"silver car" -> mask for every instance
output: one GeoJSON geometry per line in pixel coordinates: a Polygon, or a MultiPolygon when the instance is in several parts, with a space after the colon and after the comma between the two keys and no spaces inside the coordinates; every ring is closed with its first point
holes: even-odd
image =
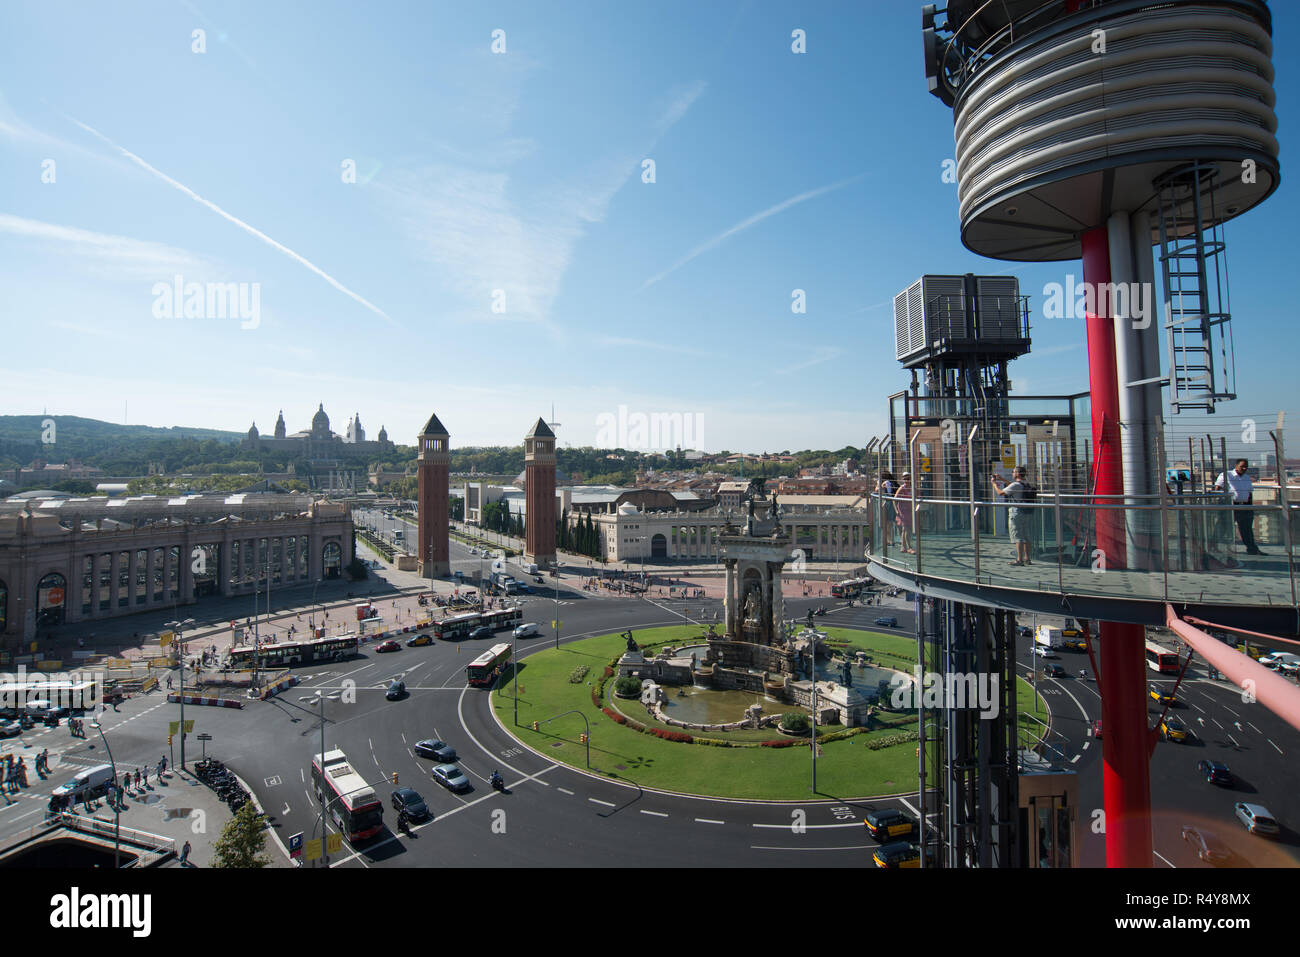
{"type": "Polygon", "coordinates": [[[454,792],[469,790],[471,786],[470,782],[458,766],[451,764],[443,764],[435,767],[432,772],[433,779],[438,783],[454,792]]]}
{"type": "Polygon", "coordinates": [[[1234,810],[1237,818],[1250,833],[1270,836],[1274,836],[1280,833],[1280,828],[1271,812],[1262,805],[1239,802],[1234,805],[1234,810]]]}

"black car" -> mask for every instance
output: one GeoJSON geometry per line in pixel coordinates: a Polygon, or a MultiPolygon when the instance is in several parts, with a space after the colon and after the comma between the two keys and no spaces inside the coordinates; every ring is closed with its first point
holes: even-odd
{"type": "Polygon", "coordinates": [[[410,819],[414,821],[425,820],[431,816],[431,812],[418,792],[409,787],[401,787],[393,790],[391,802],[394,810],[399,811],[405,809],[410,819]]]}
{"type": "Polygon", "coordinates": [[[1049,663],[1044,666],[1043,671],[1044,675],[1048,677],[1052,677],[1056,678],[1065,676],[1065,670],[1061,665],[1053,663],[1049,663]]]}
{"type": "Polygon", "coordinates": [[[386,699],[391,701],[400,699],[406,696],[407,692],[406,687],[403,680],[398,679],[393,679],[388,686],[386,693],[386,699]]]}
{"type": "Polygon", "coordinates": [[[1197,764],[1198,773],[1203,776],[1208,783],[1231,787],[1233,783],[1233,777],[1228,767],[1221,762],[1208,760],[1200,760],[1197,764]]]}
{"type": "Polygon", "coordinates": [[[452,763],[456,761],[458,756],[454,748],[440,740],[432,739],[428,739],[417,742],[413,750],[417,756],[431,758],[443,763],[452,763]]]}
{"type": "Polygon", "coordinates": [[[490,626],[479,626],[471,631],[468,636],[470,640],[486,638],[490,638],[495,635],[495,631],[490,626]]]}

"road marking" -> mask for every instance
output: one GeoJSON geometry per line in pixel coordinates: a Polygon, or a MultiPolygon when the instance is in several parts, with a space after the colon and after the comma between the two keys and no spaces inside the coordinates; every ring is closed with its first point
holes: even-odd
{"type": "Polygon", "coordinates": [[[1217,719],[1211,718],[1212,721],[1223,730],[1226,730],[1223,725],[1219,722],[1218,723],[1217,719]]]}
{"type": "Polygon", "coordinates": [[[300,768],[300,779],[304,784],[306,779],[305,777],[305,773],[304,769],[300,768]]]}
{"type": "Polygon", "coordinates": [[[557,790],[568,795],[572,796],[576,793],[566,788],[560,787],[557,786],[557,790]]]}
{"type": "Polygon", "coordinates": [[[1240,749],[1240,745],[1233,736],[1229,732],[1228,736],[1229,738],[1237,749],[1240,749]]]}
{"type": "Polygon", "coordinates": [[[697,818],[693,819],[698,823],[722,825],[726,823],[720,820],[697,818]]]}
{"type": "Polygon", "coordinates": [[[602,805],[609,807],[614,807],[618,806],[614,803],[589,797],[588,799],[590,802],[602,805]]]}
{"type": "Polygon", "coordinates": [[[1266,738],[1269,744],[1273,746],[1277,750],[1279,754],[1284,754],[1281,748],[1280,748],[1273,742],[1269,739],[1266,738]]]}
{"type": "Polygon", "coordinates": [[[1091,742],[1089,741],[1085,741],[1085,742],[1082,746],[1082,750],[1087,750],[1090,746],[1091,742]]]}
{"type": "Polygon", "coordinates": [[[1187,703],[1192,707],[1199,711],[1203,714],[1206,713],[1203,709],[1196,705],[1192,702],[1188,701],[1187,703]]]}
{"type": "Polygon", "coordinates": [[[1158,852],[1153,850],[1154,855],[1159,858],[1163,861],[1171,868],[1177,868],[1169,860],[1164,857],[1158,852]]]}
{"type": "Polygon", "coordinates": [[[1225,705],[1221,705],[1223,708],[1231,713],[1235,716],[1240,717],[1239,713],[1230,708],[1225,705]]]}
{"type": "Polygon", "coordinates": [[[665,813],[645,809],[641,809],[639,813],[662,818],[667,818],[669,815],[665,813]]]}
{"type": "Polygon", "coordinates": [[[1081,754],[1077,754],[1071,759],[1071,763],[1076,763],[1080,760],[1081,754]]]}
{"type": "Polygon", "coordinates": [[[1251,722],[1248,721],[1247,724],[1258,733],[1264,733],[1260,729],[1251,722]]]}
{"type": "MultiPolygon", "coordinates": [[[[846,823],[811,825],[799,825],[796,833],[805,829],[821,829],[834,828],[857,827],[863,826],[861,822],[855,821],[846,823]]],[[[757,828],[764,828],[784,830],[791,830],[797,827],[793,824],[767,824],[755,823],[750,826],[757,828]]]]}
{"type": "Polygon", "coordinates": [[[909,802],[905,799],[899,798],[900,803],[904,805],[914,815],[919,818],[919,811],[909,802]]]}
{"type": "Polygon", "coordinates": [[[767,846],[751,845],[751,849],[782,851],[842,851],[871,849],[880,845],[865,845],[834,847],[800,847],[788,846],[784,847],[776,846],[767,846]]]}

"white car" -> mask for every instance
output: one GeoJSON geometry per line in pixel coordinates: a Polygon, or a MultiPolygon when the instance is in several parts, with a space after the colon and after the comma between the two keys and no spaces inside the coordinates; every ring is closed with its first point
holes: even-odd
{"type": "Polygon", "coordinates": [[[513,634],[514,638],[524,638],[538,636],[539,630],[537,623],[525,623],[515,628],[513,634]]]}
{"type": "Polygon", "coordinates": [[[1053,650],[1045,646],[1039,645],[1035,645],[1033,649],[1033,654],[1042,658],[1056,658],[1058,657],[1053,650]]]}
{"type": "Polygon", "coordinates": [[[1259,659],[1260,664],[1272,669],[1280,669],[1287,664],[1293,667],[1300,664],[1300,656],[1291,653],[1283,652],[1274,652],[1259,659]]]}

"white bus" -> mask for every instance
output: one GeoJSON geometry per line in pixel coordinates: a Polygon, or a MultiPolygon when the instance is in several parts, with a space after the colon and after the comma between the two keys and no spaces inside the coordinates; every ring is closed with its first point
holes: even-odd
{"type": "Polygon", "coordinates": [[[343,751],[336,749],[313,757],[312,778],[318,797],[322,794],[322,783],[328,814],[349,841],[355,842],[376,836],[383,828],[383,805],[375,791],[351,765],[343,751]]]}

